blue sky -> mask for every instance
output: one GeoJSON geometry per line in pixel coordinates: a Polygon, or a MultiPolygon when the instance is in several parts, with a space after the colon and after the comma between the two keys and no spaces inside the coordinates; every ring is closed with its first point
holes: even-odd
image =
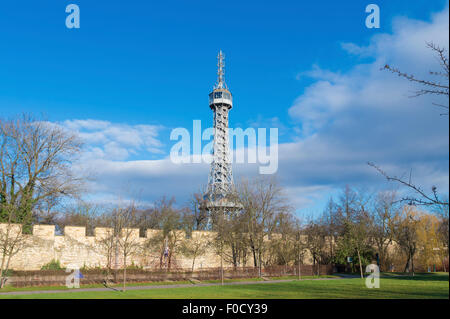
{"type": "MultiPolygon", "coordinates": [[[[9,117],[22,112],[44,114],[48,120],[78,131],[86,138],[87,148],[83,164],[98,174],[92,185],[96,198],[111,200],[130,187],[141,191],[144,202],[172,192],[183,202],[189,194],[207,180],[208,167],[190,169],[172,167],[165,160],[173,143],[169,139],[170,129],[177,127],[192,128],[192,119],[201,119],[204,127],[212,124],[212,115],[206,98],[215,81],[217,50],[222,49],[226,56],[226,81],[234,96],[234,107],[230,115],[230,127],[277,126],[280,131],[279,177],[297,208],[313,212],[320,210],[325,200],[346,184],[364,187],[386,187],[385,183],[366,167],[367,160],[377,161],[398,174],[413,168],[418,180],[426,185],[436,184],[448,194],[448,124],[429,104],[435,101],[426,98],[411,100],[407,96],[414,87],[375,70],[384,63],[393,63],[409,71],[424,75],[429,68],[436,68],[434,57],[424,47],[426,41],[434,41],[448,47],[448,1],[178,1],[17,1],[1,4],[0,13],[0,116],[9,117]],[[381,8],[381,29],[365,28],[365,5],[374,2],[381,8]],[[65,28],[65,8],[70,2],[79,5],[81,13],[81,29],[65,28]],[[386,85],[387,81],[397,89],[390,92],[399,98],[388,97],[381,85],[386,85]],[[378,124],[373,130],[369,124],[378,124]],[[438,143],[437,138],[447,137],[438,143]]],[[[236,167],[234,176],[254,176],[254,168],[236,167]]]]}

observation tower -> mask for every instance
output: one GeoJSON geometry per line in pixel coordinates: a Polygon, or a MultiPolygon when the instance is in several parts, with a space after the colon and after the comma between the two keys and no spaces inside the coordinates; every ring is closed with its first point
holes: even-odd
{"type": "Polygon", "coordinates": [[[232,95],[225,82],[224,61],[224,54],[219,50],[218,59],[217,81],[212,91],[209,95],[209,106],[214,115],[214,139],[212,155],[213,157],[211,164],[208,182],[207,191],[204,197],[206,204],[206,208],[211,212],[218,211],[229,212],[238,210],[242,207],[237,201],[233,181],[231,160],[229,152],[229,134],[228,130],[229,116],[229,112],[233,106],[232,95]]]}

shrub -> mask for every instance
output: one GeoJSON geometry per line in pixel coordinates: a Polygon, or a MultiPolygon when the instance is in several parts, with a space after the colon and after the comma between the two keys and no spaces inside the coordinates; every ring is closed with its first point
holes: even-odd
{"type": "Polygon", "coordinates": [[[59,270],[64,269],[61,266],[59,261],[57,260],[53,260],[48,263],[42,266],[41,269],[42,270],[59,270]]]}
{"type": "Polygon", "coordinates": [[[10,269],[6,270],[3,271],[3,276],[5,277],[9,277],[13,275],[14,274],[14,270],[10,269]]]}
{"type": "Polygon", "coordinates": [[[127,270],[143,270],[143,266],[137,265],[134,263],[134,261],[129,265],[127,266],[127,270]]]}

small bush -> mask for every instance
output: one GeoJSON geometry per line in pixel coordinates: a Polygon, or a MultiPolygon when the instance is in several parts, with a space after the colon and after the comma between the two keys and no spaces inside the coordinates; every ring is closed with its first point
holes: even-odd
{"type": "Polygon", "coordinates": [[[137,265],[134,263],[134,261],[130,264],[132,265],[128,265],[127,268],[126,266],[127,270],[143,270],[143,266],[137,265]]]}
{"type": "Polygon", "coordinates": [[[53,260],[48,263],[42,266],[41,269],[42,270],[62,270],[63,268],[61,266],[59,261],[57,260],[53,260]]]}
{"type": "Polygon", "coordinates": [[[6,270],[3,271],[3,276],[5,277],[9,277],[13,275],[14,274],[14,270],[12,269],[7,269],[9,270],[4,271],[6,270]]]}

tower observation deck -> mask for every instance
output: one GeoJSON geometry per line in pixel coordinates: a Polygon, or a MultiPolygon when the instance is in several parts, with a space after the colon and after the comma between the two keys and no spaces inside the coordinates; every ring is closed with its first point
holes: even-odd
{"type": "Polygon", "coordinates": [[[218,69],[217,74],[218,78],[213,90],[209,95],[209,106],[214,114],[214,129],[213,158],[211,164],[207,190],[205,195],[206,205],[209,210],[235,210],[241,207],[233,198],[234,189],[231,160],[229,153],[229,138],[228,127],[229,111],[233,105],[231,92],[229,91],[224,78],[224,54],[219,50],[218,59],[218,69]]]}

